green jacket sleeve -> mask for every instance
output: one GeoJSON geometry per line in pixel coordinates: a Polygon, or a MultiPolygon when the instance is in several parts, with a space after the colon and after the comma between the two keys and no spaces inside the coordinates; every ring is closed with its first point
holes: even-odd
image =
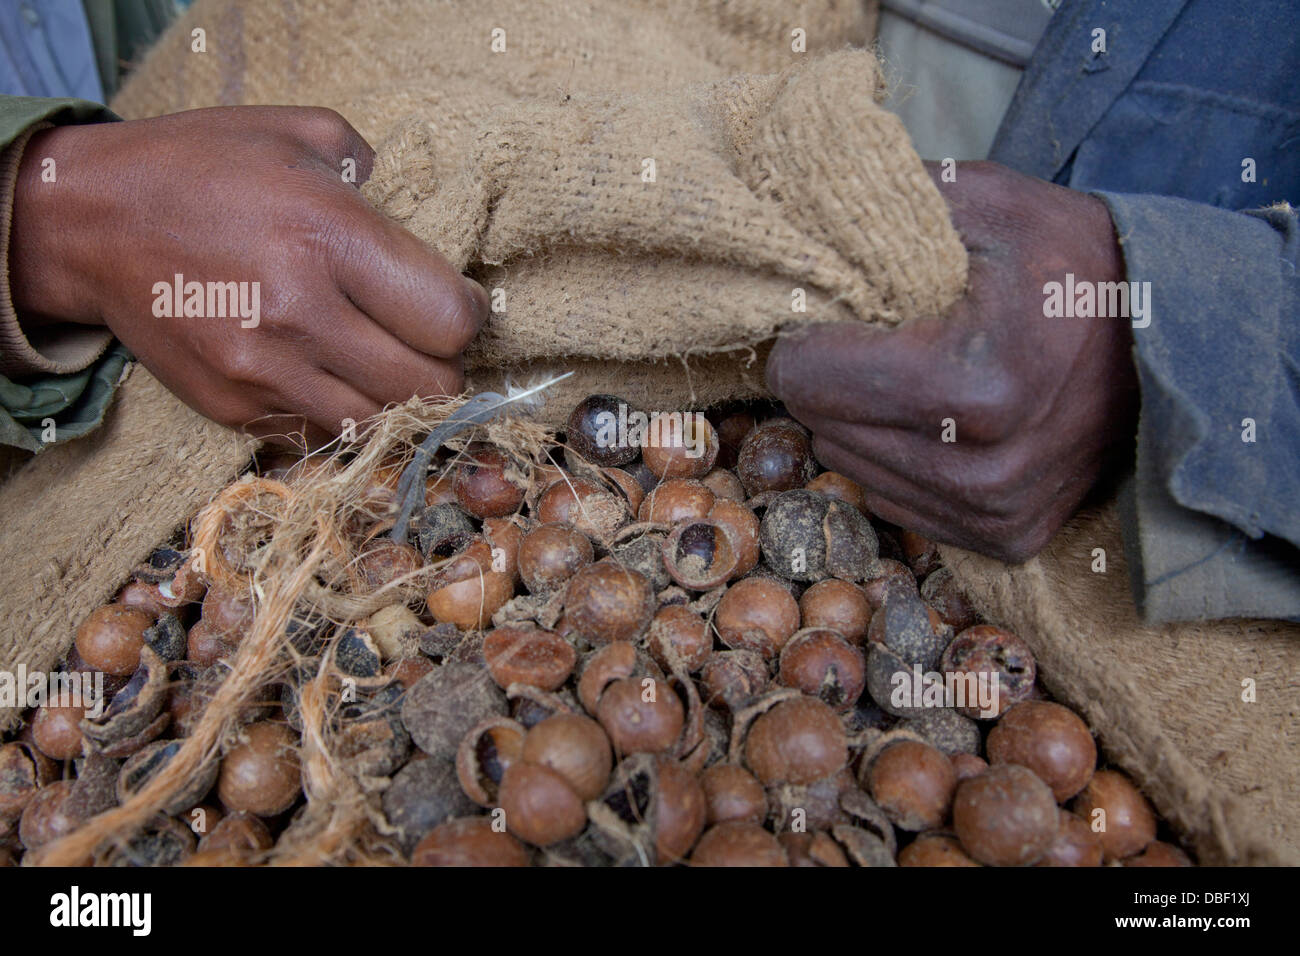
{"type": "MultiPolygon", "coordinates": [[[[102,345],[83,367],[55,371],[27,369],[18,361],[0,361],[0,444],[35,452],[55,442],[76,438],[94,429],[102,420],[129,355],[121,345],[113,341],[105,349],[102,345]]],[[[15,343],[27,347],[9,299],[7,264],[14,181],[29,134],[43,126],[114,121],[119,118],[102,105],[82,100],[0,96],[0,252],[0,270],[0,350],[15,351],[15,343]]]]}

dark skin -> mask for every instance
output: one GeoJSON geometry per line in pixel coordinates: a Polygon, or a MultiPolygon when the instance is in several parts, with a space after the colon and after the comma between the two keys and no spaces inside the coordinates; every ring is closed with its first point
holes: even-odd
{"type": "Polygon", "coordinates": [[[314,448],[341,431],[345,419],[362,422],[392,401],[457,393],[464,383],[460,355],[488,313],[486,292],[367,203],[357,188],[370,174],[373,150],[340,115],[324,108],[242,107],[197,110],[132,122],[60,127],[35,134],[24,151],[13,206],[10,276],[13,301],[27,328],[57,322],[107,326],[174,394],[211,419],[266,437],[300,436],[314,448]],[[244,329],[238,318],[156,318],[152,286],[178,273],[188,280],[261,282],[260,324],[244,329]],[[41,182],[41,159],[55,158],[58,186],[41,182]],[[355,161],[355,182],[344,181],[344,163],[355,161]]]}
{"type": "Polygon", "coordinates": [[[1110,215],[1101,200],[1020,174],[993,163],[958,163],[955,182],[942,183],[937,166],[930,169],[971,258],[967,294],[942,317],[920,318],[890,330],[845,323],[815,325],[780,340],[768,361],[767,382],[793,416],[813,430],[815,451],[822,463],[863,483],[870,508],[882,518],[933,539],[1017,563],[1038,553],[1110,467],[1130,452],[1136,425],[1137,389],[1130,321],[1123,318],[1045,318],[1043,286],[1072,272],[1078,281],[1122,281],[1126,275],[1110,215]],[[944,418],[954,421],[956,442],[942,442],[944,418]]]}

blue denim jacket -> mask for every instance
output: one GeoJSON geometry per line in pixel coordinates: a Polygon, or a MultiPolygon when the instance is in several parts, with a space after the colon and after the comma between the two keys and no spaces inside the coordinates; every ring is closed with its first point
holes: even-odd
{"type": "Polygon", "coordinates": [[[1291,203],[1300,203],[1300,0],[1065,0],[1039,44],[999,130],[990,159],[1104,199],[1113,215],[1130,280],[1151,282],[1151,324],[1132,333],[1142,396],[1135,469],[1120,492],[1128,561],[1138,601],[1149,621],[1255,616],[1300,620],[1300,233],[1291,203]]]}

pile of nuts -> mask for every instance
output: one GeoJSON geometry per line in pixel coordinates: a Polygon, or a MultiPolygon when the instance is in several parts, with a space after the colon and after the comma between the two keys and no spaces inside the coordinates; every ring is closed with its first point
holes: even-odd
{"type": "MultiPolygon", "coordinates": [[[[858,484],[818,466],[805,428],[751,406],[668,418],[651,445],[609,443],[602,435],[621,400],[598,394],[579,404],[547,465],[478,443],[433,469],[409,544],[387,538],[401,463],[374,476],[373,521],[355,528],[357,578],[373,589],[430,567],[428,593],[344,626],[309,618],[289,625],[294,665],[259,697],[215,760],[189,781],[151,825],[95,854],[100,865],[221,865],[262,863],[303,806],[298,675],[332,673],[331,728],[348,772],[372,782],[391,857],[418,865],[1001,866],[1191,865],[1186,853],[1162,839],[1151,805],[1122,773],[1100,768],[1092,733],[1076,713],[1044,697],[1030,649],[1013,633],[981,621],[930,541],[871,517],[858,484]],[[976,676],[997,694],[959,698],[924,674],[976,676]]],[[[66,699],[34,709],[0,749],[0,865],[12,864],[134,795],[172,758],[225,675],[257,612],[251,594],[210,582],[185,551],[163,548],[79,628],[65,668],[102,682],[108,703],[96,712],[66,699]]]]}

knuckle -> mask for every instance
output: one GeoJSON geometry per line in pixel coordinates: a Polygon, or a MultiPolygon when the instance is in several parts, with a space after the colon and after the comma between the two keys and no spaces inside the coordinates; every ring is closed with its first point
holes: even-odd
{"type": "Polygon", "coordinates": [[[464,350],[474,339],[486,318],[487,310],[486,296],[481,295],[467,280],[449,286],[441,304],[442,327],[441,332],[443,343],[448,351],[458,353],[464,350]]]}
{"type": "Polygon", "coordinates": [[[264,377],[266,369],[266,355],[251,342],[241,340],[248,337],[237,337],[222,353],[220,364],[225,377],[232,382],[251,384],[261,381],[264,377]]]}
{"type": "Polygon", "coordinates": [[[1013,436],[1024,420],[1026,405],[1019,380],[1001,367],[952,377],[952,402],[958,427],[965,436],[982,443],[995,443],[1004,441],[1013,436]]]}
{"type": "Polygon", "coordinates": [[[303,107],[299,119],[300,134],[311,143],[333,155],[341,154],[354,139],[359,138],[350,123],[335,110],[325,107],[303,107]]]}

